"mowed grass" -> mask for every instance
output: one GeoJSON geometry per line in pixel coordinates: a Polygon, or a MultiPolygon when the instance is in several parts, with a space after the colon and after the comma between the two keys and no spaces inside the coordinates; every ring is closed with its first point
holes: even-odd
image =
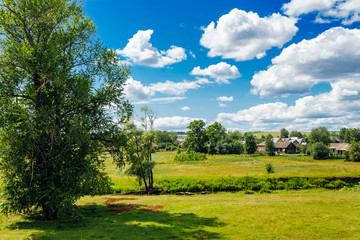
{"type": "Polygon", "coordinates": [[[355,191],[335,190],[318,190],[282,191],[270,194],[262,194],[246,195],[242,193],[221,193],[205,195],[183,196],[171,195],[149,196],[122,196],[116,195],[85,197],[78,202],[79,206],[85,218],[78,224],[73,221],[65,222],[58,221],[52,222],[44,222],[24,219],[19,217],[0,217],[0,239],[7,239],[360,239],[360,193],[355,191]],[[144,207],[157,206],[158,210],[150,211],[141,211],[134,209],[120,214],[109,212],[109,208],[105,207],[109,198],[117,198],[113,204],[122,204],[119,206],[140,206],[144,207]]]}
{"type": "MultiPolygon", "coordinates": [[[[182,163],[178,162],[174,162],[173,158],[177,154],[172,152],[161,152],[153,154],[153,158],[156,162],[154,172],[155,182],[164,178],[185,177],[189,177],[197,179],[210,179],[220,177],[241,177],[245,176],[260,177],[360,177],[360,163],[347,162],[342,159],[328,160],[313,160],[310,156],[298,155],[269,156],[233,155],[208,155],[205,161],[182,163]],[[276,173],[268,174],[264,166],[270,162],[274,167],[276,173]]],[[[114,189],[123,192],[140,189],[134,177],[125,176],[124,171],[118,170],[112,162],[111,158],[107,158],[106,163],[106,168],[110,176],[114,183],[114,189]]]]}

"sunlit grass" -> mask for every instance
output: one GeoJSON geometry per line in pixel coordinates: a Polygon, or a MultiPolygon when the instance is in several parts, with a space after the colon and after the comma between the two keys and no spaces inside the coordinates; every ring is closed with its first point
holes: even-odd
{"type": "MultiPolygon", "coordinates": [[[[180,163],[173,160],[176,153],[172,152],[160,152],[153,154],[153,158],[156,162],[154,173],[155,181],[158,179],[178,177],[189,177],[199,179],[205,179],[221,177],[241,177],[245,176],[264,177],[356,177],[360,176],[360,163],[346,162],[342,159],[330,160],[313,160],[310,156],[300,155],[270,156],[246,155],[208,155],[207,160],[203,161],[180,163]],[[269,175],[266,170],[265,165],[270,162],[276,171],[269,175]]],[[[117,169],[110,158],[106,160],[107,171],[114,183],[114,190],[125,192],[138,186],[135,178],[124,175],[124,173],[117,169]]]]}
{"type": "Polygon", "coordinates": [[[32,220],[25,220],[17,216],[8,218],[0,216],[0,239],[7,239],[360,239],[359,215],[360,205],[360,192],[339,190],[303,190],[301,191],[281,191],[270,194],[262,194],[246,195],[242,193],[221,193],[205,195],[185,196],[170,195],[150,196],[126,196],[127,200],[119,200],[117,203],[147,206],[163,206],[159,211],[141,212],[134,210],[119,214],[109,212],[105,206],[108,198],[120,198],[124,196],[113,195],[92,197],[88,196],[79,200],[78,204],[85,217],[80,224],[74,221],[60,222],[62,221],[44,222],[32,220]]]}

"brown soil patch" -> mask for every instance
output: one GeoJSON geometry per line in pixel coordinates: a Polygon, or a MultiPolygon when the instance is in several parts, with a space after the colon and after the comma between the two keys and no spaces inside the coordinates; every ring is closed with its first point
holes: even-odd
{"type": "Polygon", "coordinates": [[[131,209],[135,209],[139,206],[136,204],[114,204],[110,205],[106,205],[107,208],[110,208],[109,212],[118,213],[122,213],[130,211],[131,209]]]}
{"type": "Polygon", "coordinates": [[[149,206],[145,206],[138,204],[110,204],[105,206],[110,209],[107,211],[114,213],[124,213],[134,209],[137,211],[144,212],[155,211],[165,208],[161,205],[149,206]]]}
{"type": "Polygon", "coordinates": [[[165,208],[161,205],[156,205],[154,206],[149,206],[145,208],[141,208],[135,209],[138,211],[144,212],[155,211],[165,208]]]}
{"type": "Polygon", "coordinates": [[[96,205],[96,202],[89,202],[84,205],[96,205]]]}
{"type": "Polygon", "coordinates": [[[131,201],[129,200],[139,200],[136,198],[107,198],[105,201],[105,203],[112,203],[122,201],[127,200],[131,201]]]}
{"type": "Polygon", "coordinates": [[[154,206],[149,206],[148,209],[152,211],[156,211],[162,209],[163,209],[165,208],[161,205],[156,205],[154,206]]]}

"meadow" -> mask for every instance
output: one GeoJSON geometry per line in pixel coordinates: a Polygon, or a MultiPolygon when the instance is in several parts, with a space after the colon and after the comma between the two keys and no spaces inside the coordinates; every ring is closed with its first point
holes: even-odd
{"type": "MultiPolygon", "coordinates": [[[[195,162],[174,162],[173,159],[176,153],[170,152],[162,152],[153,154],[153,158],[156,162],[154,173],[155,183],[165,179],[184,178],[196,180],[209,180],[217,178],[242,177],[269,178],[281,178],[298,177],[319,178],[342,177],[360,177],[360,164],[353,162],[347,162],[342,159],[320,160],[322,161],[313,160],[310,156],[300,155],[263,156],[257,155],[208,155],[207,160],[195,162]],[[274,166],[275,172],[271,174],[266,173],[265,164],[270,163],[274,166]]],[[[114,183],[113,188],[119,192],[124,192],[140,189],[135,178],[124,175],[123,171],[118,169],[113,164],[111,158],[108,157],[105,162],[107,171],[114,183]]]]}
{"type": "MultiPolygon", "coordinates": [[[[79,222],[75,220],[47,222],[15,215],[9,216],[0,215],[0,239],[204,239],[360,239],[360,233],[360,190],[358,186],[331,190],[322,188],[297,190],[275,190],[268,193],[237,191],[202,194],[198,193],[192,196],[181,196],[174,194],[156,195],[128,195],[112,194],[100,196],[85,196],[77,202],[83,219],[79,222]]],[[[154,158],[157,164],[154,171],[156,181],[174,178],[189,178],[197,180],[216,178],[246,177],[263,178],[298,177],[360,177],[360,163],[346,162],[340,159],[321,161],[314,161],[309,156],[295,155],[277,156],[273,157],[261,156],[216,155],[210,156],[204,161],[188,163],[173,162],[174,152],[154,153],[154,158]],[[271,174],[266,173],[265,166],[269,161],[274,166],[275,172],[271,174]]],[[[121,191],[140,189],[133,177],[125,176],[112,162],[110,157],[106,155],[106,170],[114,183],[114,189],[121,191]]]]}

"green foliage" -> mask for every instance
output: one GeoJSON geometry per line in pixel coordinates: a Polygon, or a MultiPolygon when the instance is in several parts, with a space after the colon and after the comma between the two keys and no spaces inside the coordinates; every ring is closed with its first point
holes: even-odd
{"type": "Polygon", "coordinates": [[[208,149],[208,153],[211,154],[215,154],[216,152],[216,147],[219,142],[225,137],[226,133],[225,134],[226,131],[224,127],[219,123],[215,122],[207,127],[205,132],[206,134],[208,149]]]}
{"type": "Polygon", "coordinates": [[[246,133],[245,137],[244,152],[247,154],[252,154],[256,152],[257,146],[255,139],[255,137],[250,133],[246,133]]]}
{"type": "Polygon", "coordinates": [[[313,159],[318,160],[328,159],[329,157],[330,151],[328,147],[328,146],[321,142],[317,142],[311,145],[311,153],[313,157],[313,159]]]}
{"type": "Polygon", "coordinates": [[[106,146],[113,149],[114,157],[121,162],[121,158],[115,152],[124,144],[118,125],[125,121],[131,113],[132,107],[123,97],[123,87],[130,71],[126,66],[119,68],[119,60],[116,53],[101,44],[95,37],[95,24],[84,13],[82,6],[78,1],[56,0],[39,0],[35,1],[19,0],[0,1],[0,128],[1,135],[0,166],[3,182],[3,211],[7,212],[30,213],[37,209],[42,209],[44,219],[53,219],[66,215],[74,215],[74,204],[82,195],[107,192],[111,183],[103,172],[103,160],[101,156],[106,146]],[[111,120],[114,116],[120,120],[117,124],[111,120]]]}
{"type": "Polygon", "coordinates": [[[355,162],[360,162],[360,143],[353,142],[350,151],[349,150],[347,157],[348,155],[348,160],[355,162]]]}
{"type": "Polygon", "coordinates": [[[217,144],[215,148],[215,153],[218,154],[242,154],[244,151],[243,146],[239,141],[235,140],[231,141],[233,142],[219,141],[217,144]]]}
{"type": "Polygon", "coordinates": [[[284,128],[282,128],[280,132],[280,138],[288,138],[289,136],[289,132],[284,128]]]}
{"type": "MultiPolygon", "coordinates": [[[[155,163],[152,159],[153,148],[152,144],[154,140],[155,133],[153,127],[155,119],[154,114],[148,107],[142,107],[141,111],[144,115],[141,123],[145,131],[136,128],[135,124],[129,124],[123,129],[123,134],[126,138],[127,145],[122,149],[122,153],[125,160],[130,166],[127,170],[126,174],[136,176],[140,186],[144,184],[146,190],[150,190],[153,189],[153,170],[155,163]]],[[[122,162],[118,162],[118,167],[123,167],[122,162]]]]}
{"type": "Polygon", "coordinates": [[[177,140],[177,134],[176,132],[162,131],[155,131],[154,142],[158,145],[160,149],[164,149],[168,148],[169,145],[177,147],[179,144],[179,142],[177,140]]]}
{"type": "Polygon", "coordinates": [[[265,166],[267,173],[270,173],[268,174],[273,173],[275,172],[274,169],[274,167],[273,166],[270,162],[265,165],[265,166]]]}
{"type": "Polygon", "coordinates": [[[330,178],[302,178],[296,177],[290,178],[267,178],[245,177],[226,177],[207,179],[197,179],[189,177],[183,177],[179,178],[164,178],[156,181],[155,186],[171,193],[182,191],[198,192],[206,190],[209,191],[258,191],[262,193],[266,193],[275,190],[280,190],[287,189],[285,190],[302,189],[320,188],[333,189],[340,189],[346,186],[354,186],[358,183],[351,178],[342,178],[338,179],[330,178]]]}
{"type": "Polygon", "coordinates": [[[272,139],[273,139],[273,136],[270,134],[268,134],[265,139],[265,150],[266,154],[270,156],[274,156],[275,154],[276,148],[275,150],[275,145],[272,139]]]}
{"type": "Polygon", "coordinates": [[[294,137],[303,138],[303,136],[301,132],[297,131],[291,131],[290,136],[290,137],[294,137]]]}
{"type": "Polygon", "coordinates": [[[186,144],[188,151],[193,151],[197,152],[206,153],[207,151],[206,147],[205,145],[207,141],[207,137],[205,127],[205,122],[202,120],[196,120],[192,122],[186,127],[189,129],[188,133],[187,131],[186,144]]]}
{"type": "Polygon", "coordinates": [[[360,129],[353,128],[355,129],[350,129],[342,128],[340,131],[339,136],[340,140],[345,140],[343,141],[347,143],[356,142],[360,142],[360,129]]]}
{"type": "Polygon", "coordinates": [[[330,134],[326,127],[319,127],[318,128],[312,129],[312,130],[308,138],[308,143],[313,144],[313,143],[317,143],[321,142],[327,145],[331,142],[330,134]]]}
{"type": "Polygon", "coordinates": [[[198,152],[191,151],[191,152],[179,154],[175,155],[174,160],[174,161],[178,162],[182,162],[199,161],[205,160],[207,159],[206,154],[202,153],[198,153],[198,152]]]}

